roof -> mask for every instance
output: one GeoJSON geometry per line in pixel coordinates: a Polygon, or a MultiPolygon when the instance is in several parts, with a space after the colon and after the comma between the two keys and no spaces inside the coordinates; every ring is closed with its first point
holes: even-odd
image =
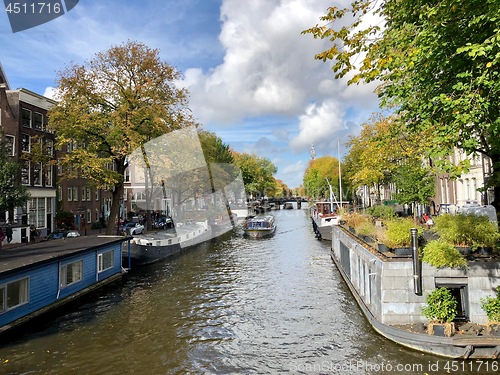
{"type": "Polygon", "coordinates": [[[115,236],[96,236],[92,236],[69,238],[54,240],[33,244],[23,245],[5,250],[4,248],[0,252],[0,274],[14,272],[41,263],[49,262],[59,258],[109,245],[120,242],[127,241],[131,237],[115,236]]]}

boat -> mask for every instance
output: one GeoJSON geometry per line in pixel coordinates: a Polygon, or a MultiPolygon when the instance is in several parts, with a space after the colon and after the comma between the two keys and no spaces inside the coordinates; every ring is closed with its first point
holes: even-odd
{"type": "Polygon", "coordinates": [[[136,236],[131,239],[129,248],[123,250],[122,257],[127,259],[130,268],[131,262],[135,265],[143,265],[153,263],[166,258],[180,252],[183,250],[208,240],[214,237],[210,226],[207,221],[184,224],[179,224],[174,228],[162,231],[150,232],[136,236]]]}
{"type": "Polygon", "coordinates": [[[293,203],[294,202],[285,202],[283,208],[284,209],[292,209],[294,208],[293,203]]]}
{"type": "Polygon", "coordinates": [[[243,228],[245,235],[254,238],[259,238],[271,235],[275,233],[276,229],[276,225],[274,216],[270,215],[258,215],[248,219],[244,224],[243,228]]]}
{"type": "Polygon", "coordinates": [[[331,202],[327,201],[321,201],[316,203],[311,207],[311,211],[310,213],[312,221],[313,229],[316,234],[317,238],[329,241],[333,240],[332,239],[332,225],[340,225],[340,216],[337,212],[336,208],[337,206],[331,202]]]}

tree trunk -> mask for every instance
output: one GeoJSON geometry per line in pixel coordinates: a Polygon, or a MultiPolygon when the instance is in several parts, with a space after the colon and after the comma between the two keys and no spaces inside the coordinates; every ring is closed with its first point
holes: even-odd
{"type": "Polygon", "coordinates": [[[492,163],[493,174],[491,178],[493,180],[494,196],[494,200],[490,203],[495,207],[498,221],[500,222],[500,154],[495,154],[490,156],[492,163]]]}
{"type": "Polygon", "coordinates": [[[121,199],[123,196],[123,182],[120,182],[115,185],[115,189],[112,195],[112,203],[109,216],[108,223],[106,230],[106,234],[109,235],[116,234],[120,234],[119,231],[120,223],[118,219],[120,211],[121,199]],[[116,225],[116,231],[114,230],[116,225]]]}

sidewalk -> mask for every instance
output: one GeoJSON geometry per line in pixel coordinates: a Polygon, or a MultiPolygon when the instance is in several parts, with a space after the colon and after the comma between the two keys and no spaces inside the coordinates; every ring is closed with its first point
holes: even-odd
{"type": "MultiPolygon", "coordinates": [[[[38,243],[43,242],[44,238],[42,237],[36,237],[34,242],[20,243],[12,243],[8,244],[4,239],[4,241],[1,245],[0,250],[1,251],[9,250],[22,247],[25,247],[29,245],[38,243]]],[[[102,228],[101,230],[97,229],[87,230],[87,236],[92,236],[100,234],[105,234],[106,230],[106,228],[102,228]]],[[[75,230],[73,231],[79,232],[82,237],[85,237],[85,231],[83,230],[79,231],[75,230]]],[[[58,240],[54,240],[52,241],[56,241],[58,240]]]]}

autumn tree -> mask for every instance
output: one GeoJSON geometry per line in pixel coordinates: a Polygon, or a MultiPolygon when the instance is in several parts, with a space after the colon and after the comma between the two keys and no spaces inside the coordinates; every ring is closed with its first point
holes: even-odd
{"type": "Polygon", "coordinates": [[[446,161],[454,146],[470,154],[483,154],[492,160],[493,170],[487,184],[494,187],[497,212],[500,206],[500,103],[498,99],[500,92],[500,51],[499,4],[497,0],[445,0],[437,2],[406,0],[387,0],[380,2],[373,0],[357,0],[344,10],[332,6],[322,20],[322,24],[305,31],[317,38],[329,38],[333,46],[315,57],[324,61],[332,60],[335,77],[349,77],[349,83],[380,81],[377,91],[383,106],[393,108],[398,114],[407,131],[413,133],[428,132],[432,135],[426,151],[442,169],[452,172],[460,172],[446,161]],[[377,20],[370,25],[370,20],[377,20]]]}
{"type": "Polygon", "coordinates": [[[329,197],[329,191],[328,182],[332,187],[332,189],[338,200],[340,200],[339,187],[339,161],[337,158],[330,156],[323,156],[310,161],[304,173],[303,184],[307,194],[312,197],[329,197]]]}
{"type": "MultiPolygon", "coordinates": [[[[362,124],[362,130],[358,136],[351,136],[347,145],[350,151],[345,158],[345,167],[343,172],[345,179],[355,188],[366,185],[378,194],[377,200],[381,201],[381,187],[385,186],[394,181],[394,177],[404,165],[418,165],[423,163],[422,157],[427,140],[426,133],[416,134],[410,134],[400,127],[401,122],[397,121],[397,116],[385,116],[381,114],[375,114],[366,123],[362,124]]],[[[426,168],[428,175],[432,172],[426,168]]]]}
{"type": "Polygon", "coordinates": [[[259,157],[253,154],[233,152],[234,159],[235,163],[241,171],[245,188],[248,194],[264,196],[269,192],[275,190],[275,181],[273,176],[277,171],[277,167],[267,158],[263,157],[259,157]]]}
{"type": "Polygon", "coordinates": [[[175,68],[160,59],[159,51],[138,42],[130,41],[99,53],[83,65],[72,65],[59,72],[57,83],[58,103],[49,111],[49,127],[56,132],[59,147],[64,147],[69,144],[76,146],[62,156],[61,162],[67,178],[76,173],[98,188],[112,187],[112,204],[106,233],[111,234],[119,213],[120,200],[123,196],[124,188],[124,172],[128,165],[128,156],[145,143],[167,132],[187,126],[193,122],[189,109],[186,89],[177,88],[175,83],[182,76],[175,68]]]}

